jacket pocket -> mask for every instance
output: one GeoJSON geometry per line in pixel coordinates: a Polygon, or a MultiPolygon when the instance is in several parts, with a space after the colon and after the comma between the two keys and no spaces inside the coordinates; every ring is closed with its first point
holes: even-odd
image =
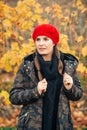
{"type": "Polygon", "coordinates": [[[21,115],[19,115],[18,120],[18,126],[24,127],[28,125],[29,123],[30,118],[30,114],[31,113],[27,112],[21,115]]]}

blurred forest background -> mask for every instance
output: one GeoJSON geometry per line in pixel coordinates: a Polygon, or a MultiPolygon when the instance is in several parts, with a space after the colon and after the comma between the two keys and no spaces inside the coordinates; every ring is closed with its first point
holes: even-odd
{"type": "Polygon", "coordinates": [[[31,34],[35,25],[44,23],[48,23],[52,24],[57,27],[60,33],[60,40],[58,48],[62,51],[67,53],[67,52],[72,54],[76,56],[79,60],[79,64],[77,70],[82,86],[84,93],[82,99],[78,102],[71,102],[72,117],[73,119],[74,124],[74,128],[80,130],[87,130],[87,0],[0,0],[0,130],[10,129],[15,130],[16,130],[15,126],[17,125],[17,117],[20,111],[20,107],[11,104],[9,100],[9,92],[12,86],[14,79],[15,75],[22,60],[25,55],[32,53],[35,51],[35,47],[32,39],[31,38],[31,34]]]}

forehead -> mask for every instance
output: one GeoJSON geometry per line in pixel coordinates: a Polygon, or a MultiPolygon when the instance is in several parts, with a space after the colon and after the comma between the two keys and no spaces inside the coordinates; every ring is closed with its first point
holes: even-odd
{"type": "Polygon", "coordinates": [[[49,37],[45,36],[39,36],[36,38],[46,38],[51,39],[49,37]]]}

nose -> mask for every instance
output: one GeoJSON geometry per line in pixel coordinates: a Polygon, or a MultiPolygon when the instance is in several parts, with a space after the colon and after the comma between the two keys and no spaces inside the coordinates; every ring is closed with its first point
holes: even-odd
{"type": "Polygon", "coordinates": [[[43,40],[40,40],[39,45],[43,45],[44,44],[43,40]]]}

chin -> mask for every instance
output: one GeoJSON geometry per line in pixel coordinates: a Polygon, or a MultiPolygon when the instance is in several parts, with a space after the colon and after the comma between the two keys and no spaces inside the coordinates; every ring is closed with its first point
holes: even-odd
{"type": "Polygon", "coordinates": [[[48,54],[42,53],[38,53],[43,56],[47,55],[48,54]]]}
{"type": "Polygon", "coordinates": [[[37,52],[41,55],[47,55],[45,52],[39,51],[37,52]]]}

